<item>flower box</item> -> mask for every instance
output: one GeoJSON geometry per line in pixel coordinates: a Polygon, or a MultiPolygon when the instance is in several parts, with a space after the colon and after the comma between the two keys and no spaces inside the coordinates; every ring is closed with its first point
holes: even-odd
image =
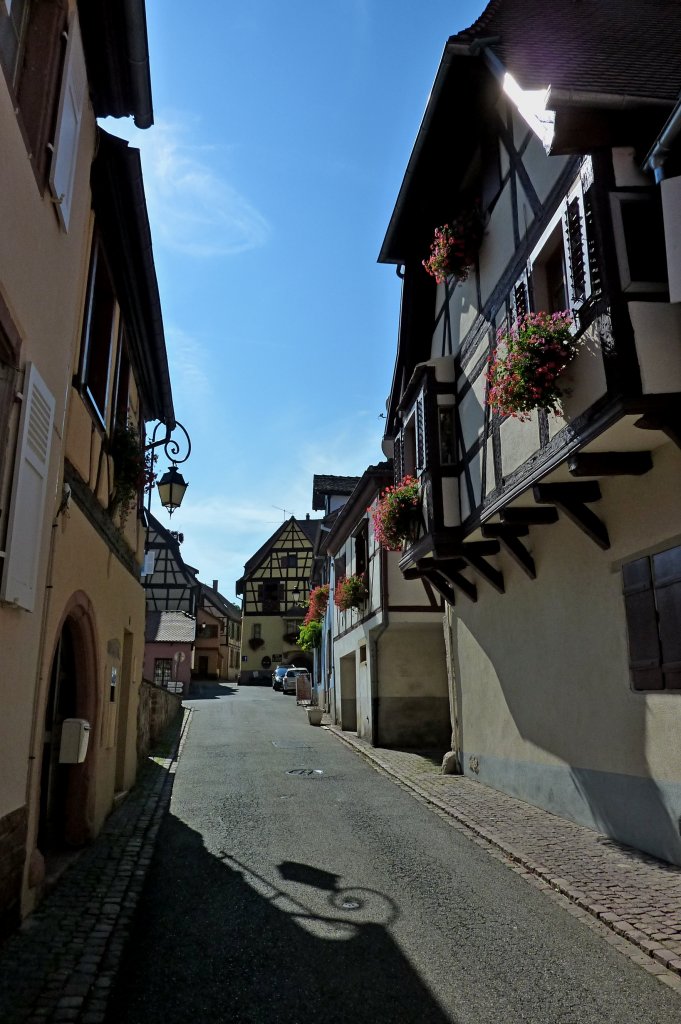
{"type": "Polygon", "coordinates": [[[407,475],[396,485],[387,487],[382,493],[377,504],[370,510],[377,541],[388,550],[401,550],[404,542],[416,540],[421,516],[421,503],[419,482],[414,477],[407,475]]]}
{"type": "Polygon", "coordinates": [[[435,229],[429,256],[421,262],[428,274],[434,277],[438,284],[444,283],[446,277],[453,276],[461,281],[466,280],[475,261],[483,237],[483,226],[478,206],[474,205],[468,210],[463,212],[449,223],[435,229]]]}
{"type": "Polygon", "coordinates": [[[361,575],[352,575],[341,578],[337,583],[334,594],[334,603],[340,610],[345,611],[351,608],[360,608],[364,603],[367,596],[367,589],[365,577],[361,575]]]}
{"type": "Polygon", "coordinates": [[[500,331],[497,336],[497,349],[489,359],[486,377],[488,383],[487,404],[503,415],[509,415],[526,421],[534,409],[545,409],[555,414],[561,414],[560,404],[566,385],[560,381],[561,375],[574,358],[581,344],[571,333],[572,317],[569,310],[555,313],[531,312],[522,317],[509,331],[500,331]]]}

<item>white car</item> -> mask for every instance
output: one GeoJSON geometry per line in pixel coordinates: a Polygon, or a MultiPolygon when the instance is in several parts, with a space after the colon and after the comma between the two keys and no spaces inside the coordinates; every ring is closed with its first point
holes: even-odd
{"type": "Polygon", "coordinates": [[[296,682],[298,677],[302,674],[307,674],[307,670],[300,668],[289,668],[283,677],[282,682],[282,689],[283,693],[296,693],[296,682]]]}

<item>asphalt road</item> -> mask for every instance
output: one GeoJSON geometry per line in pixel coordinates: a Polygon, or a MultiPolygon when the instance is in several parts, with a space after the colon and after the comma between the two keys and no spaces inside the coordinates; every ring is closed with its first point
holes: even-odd
{"type": "Polygon", "coordinates": [[[170,812],[160,832],[157,850],[110,1008],[109,1024],[294,1024],[366,1022],[373,1024],[611,1024],[680,1024],[681,999],[456,830],[323,729],[310,727],[296,700],[263,687],[243,687],[237,692],[225,686],[190,704],[195,710],[175,782],[170,812]],[[294,769],[313,770],[315,774],[289,774],[294,769]]]}

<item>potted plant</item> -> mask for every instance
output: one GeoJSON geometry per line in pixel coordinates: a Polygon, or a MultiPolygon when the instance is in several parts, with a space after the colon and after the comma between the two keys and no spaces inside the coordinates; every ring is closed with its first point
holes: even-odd
{"type": "Polygon", "coordinates": [[[336,606],[341,610],[345,611],[353,607],[358,608],[362,606],[367,596],[367,589],[365,577],[362,575],[352,575],[343,577],[337,582],[334,594],[334,601],[336,606]]]}
{"type": "Polygon", "coordinates": [[[109,512],[113,515],[116,511],[120,511],[120,521],[123,526],[130,511],[137,501],[140,494],[151,489],[156,477],[154,468],[158,457],[151,451],[145,452],[139,428],[129,421],[123,426],[119,426],[115,429],[109,445],[109,452],[113,460],[114,474],[114,487],[109,503],[109,512]]]}
{"type": "Polygon", "coordinates": [[[542,408],[555,414],[560,413],[559,403],[563,392],[560,385],[560,375],[574,358],[580,345],[571,332],[573,321],[570,311],[554,312],[530,312],[520,318],[510,330],[498,332],[496,350],[489,360],[486,376],[488,384],[487,405],[504,415],[510,415],[524,421],[534,409],[542,408]]]}
{"type": "Polygon", "coordinates": [[[309,598],[307,611],[303,621],[303,625],[316,621],[322,621],[327,608],[329,597],[329,584],[322,584],[312,589],[309,598]]]}
{"type": "Polygon", "coordinates": [[[427,273],[435,278],[438,284],[444,283],[447,276],[453,276],[462,281],[466,279],[473,265],[482,240],[483,230],[479,207],[475,204],[448,223],[435,228],[433,241],[430,246],[430,255],[421,262],[427,273]]]}
{"type": "Polygon", "coordinates": [[[306,710],[309,724],[313,726],[321,726],[323,711],[320,707],[312,705],[306,707],[306,710]]]}
{"type": "Polygon", "coordinates": [[[307,623],[303,623],[300,628],[297,639],[298,646],[304,651],[312,650],[320,647],[322,638],[322,621],[316,619],[307,623]]]}
{"type": "Polygon", "coordinates": [[[400,550],[404,541],[413,540],[418,524],[420,505],[420,490],[418,481],[412,475],[407,475],[396,485],[391,485],[384,490],[375,506],[370,509],[376,540],[388,550],[400,550]]]}

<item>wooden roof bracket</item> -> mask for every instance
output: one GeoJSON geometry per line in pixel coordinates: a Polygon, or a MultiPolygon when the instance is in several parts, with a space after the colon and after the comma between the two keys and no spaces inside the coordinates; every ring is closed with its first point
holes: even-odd
{"type": "Polygon", "coordinates": [[[601,499],[600,487],[597,481],[581,481],[566,483],[542,484],[533,486],[533,496],[539,504],[550,503],[558,508],[604,551],[610,547],[609,535],[604,522],[586,505],[601,499]]]}
{"type": "Polygon", "coordinates": [[[533,558],[520,539],[520,537],[529,535],[529,527],[521,525],[514,526],[503,524],[490,524],[482,526],[482,534],[484,538],[499,539],[504,549],[513,559],[529,578],[536,579],[536,570],[533,558]]]}

